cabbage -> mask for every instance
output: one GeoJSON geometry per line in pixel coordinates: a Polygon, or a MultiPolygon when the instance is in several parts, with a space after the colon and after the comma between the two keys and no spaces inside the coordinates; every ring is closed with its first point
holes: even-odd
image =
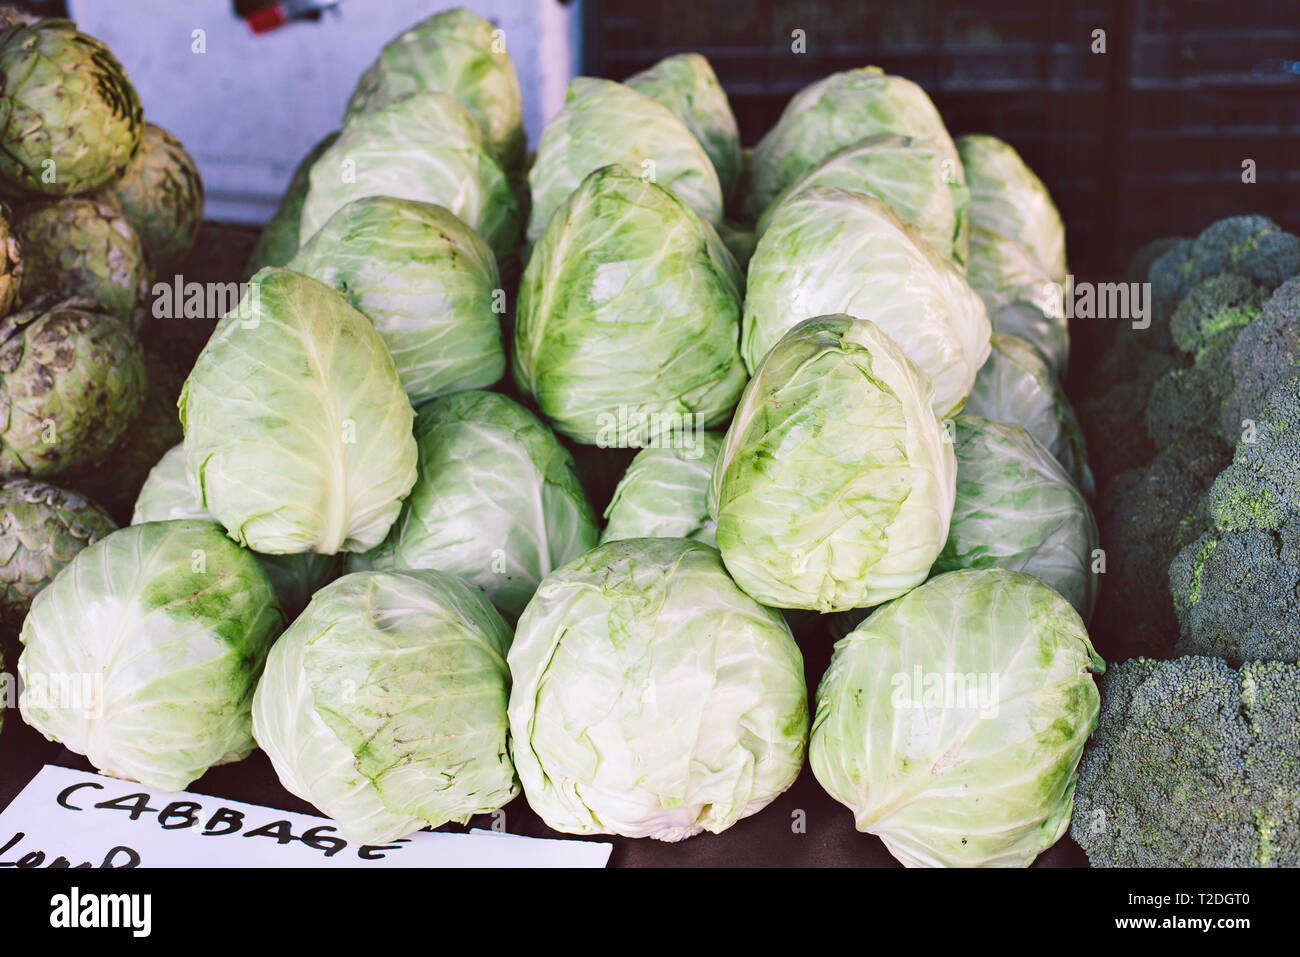
{"type": "Polygon", "coordinates": [[[1088,465],[1082,431],[1061,385],[1042,355],[1022,338],[994,332],[991,340],[992,352],[979,373],[963,411],[970,414],[1017,424],[1025,429],[1054,456],[1083,492],[1091,496],[1095,490],[1093,475],[1088,465]]]}
{"type": "Polygon", "coordinates": [[[501,262],[514,254],[520,223],[520,208],[506,173],[490,152],[477,121],[454,98],[442,93],[415,93],[383,107],[353,116],[345,123],[338,139],[318,159],[310,171],[310,185],[302,210],[300,241],[305,243],[335,212],[355,200],[371,196],[387,196],[438,204],[446,208],[480,234],[501,262]]]}
{"type": "Polygon", "coordinates": [[[419,449],[419,477],[387,539],[372,551],[350,558],[348,570],[432,568],[457,575],[480,587],[506,618],[516,620],[545,574],[594,547],[598,534],[597,521],[574,471],[573,459],[544,424],[513,400],[492,392],[469,391],[442,397],[420,408],[414,432],[419,449]]]}
{"type": "Polygon", "coordinates": [[[410,432],[414,415],[382,339],[368,320],[325,284],[285,269],[259,270],[237,308],[222,318],[197,360],[179,398],[187,468],[197,482],[203,504],[241,544],[265,553],[361,551],[374,546],[386,535],[416,477],[416,444],[410,432]]]}
{"type": "Polygon", "coordinates": [[[509,708],[515,764],[530,806],[551,828],[568,833],[604,833],[678,841],[704,830],[717,833],[767,805],[794,782],[803,764],[807,726],[807,702],[801,655],[780,614],[755,602],[733,584],[713,547],[682,539],[635,539],[606,543],[546,578],[522,617],[508,659],[514,683],[509,708]]]}
{"type": "Polygon", "coordinates": [[[1065,284],[1068,273],[1065,248],[1064,225],[1046,187],[1010,145],[991,135],[971,134],[958,138],[956,145],[964,168],[971,195],[969,213],[972,226],[984,228],[1012,240],[1034,259],[1054,283],[1065,284]]]}
{"type": "Polygon", "coordinates": [[[353,307],[371,319],[393,357],[403,387],[415,405],[449,392],[492,386],[504,375],[505,363],[500,314],[494,308],[501,282],[493,253],[474,231],[442,206],[388,197],[370,197],[349,203],[333,215],[287,266],[337,289],[353,307]]]}
{"type": "MultiPolygon", "coordinates": [[[[180,519],[216,520],[201,504],[195,485],[186,468],[183,444],[178,444],[168,451],[149,472],[136,500],[131,525],[180,519]]],[[[339,557],[306,552],[286,555],[256,555],[272,584],[281,607],[291,619],[306,605],[314,592],[337,576],[340,564],[339,557]]]]}
{"type": "Polygon", "coordinates": [[[1044,581],[1070,602],[1086,621],[1092,613],[1099,581],[1091,566],[1098,543],[1098,529],[1089,505],[1066,471],[1034,437],[1018,425],[963,414],[952,421],[957,465],[956,497],[947,543],[931,569],[934,574],[962,568],[1002,567],[1020,571],[1044,581]]]}
{"type": "Polygon", "coordinates": [[[766,605],[831,612],[874,605],[904,593],[922,582],[947,540],[957,469],[950,440],[933,409],[931,381],[876,324],[843,315],[814,318],[795,327],[770,351],[744,393],[716,463],[711,488],[718,545],[729,572],[743,590],[766,605]]]}
{"type": "Polygon", "coordinates": [[[533,200],[526,233],[529,242],[539,239],[552,216],[593,171],[608,165],[619,165],[648,182],[664,187],[713,226],[721,223],[723,200],[719,178],[707,154],[684,124],[671,111],[651,98],[610,80],[577,77],[570,83],[563,109],[544,129],[528,176],[533,200]]]}
{"type": "Polygon", "coordinates": [[[784,200],[771,218],[750,263],[742,329],[742,353],[751,372],[781,336],[800,321],[814,316],[841,313],[877,323],[934,382],[934,410],[942,417],[959,410],[989,352],[990,324],[982,303],[953,263],[939,256],[885,204],[863,194],[818,185],[784,200]]]}
{"type": "Polygon", "coordinates": [[[1105,669],[1074,609],[1050,588],[1029,576],[1005,569],[961,570],[937,577],[873,614],[838,644],[817,692],[809,758],[815,777],[834,798],[852,809],[858,830],[878,835],[895,858],[909,866],[1026,866],[1064,834],[1070,822],[1078,759],[1098,717],[1099,695],[1091,674],[1105,669]]]}
{"type": "Polygon", "coordinates": [[[783,201],[811,186],[828,186],[869,195],[888,205],[906,222],[915,227],[932,249],[942,257],[964,268],[968,247],[966,208],[969,196],[961,166],[952,162],[950,154],[928,142],[910,137],[883,134],[868,137],[833,153],[817,165],[809,168],[777,196],[760,218],[756,230],[760,237],[783,201]]]}
{"type": "Polygon", "coordinates": [[[994,329],[998,332],[1019,337],[1034,347],[1058,376],[1064,376],[1068,365],[1070,339],[1064,309],[1063,288],[1053,280],[1025,249],[1006,237],[980,226],[971,228],[967,279],[984,303],[994,329]]]}
{"type": "Polygon", "coordinates": [[[612,166],[593,172],[557,212],[531,256],[521,283],[513,345],[515,380],[561,433],[586,444],[625,447],[649,446],[670,432],[716,426],[726,421],[747,379],[737,344],[743,278],[715,231],[668,191],[612,166]]]}
{"type": "Polygon", "coordinates": [[[689,538],[711,545],[716,545],[715,524],[709,512],[707,497],[714,464],[722,445],[722,437],[714,433],[700,433],[697,443],[689,447],[647,448],[638,452],[617,486],[604,516],[608,522],[600,541],[648,537],[689,538]]]}
{"type": "Polygon", "coordinates": [[[833,74],[804,88],[790,100],[777,122],[759,142],[753,151],[746,211],[751,219],[757,219],[782,191],[806,171],[839,150],[874,134],[898,134],[926,142],[955,168],[962,163],[938,112],[922,88],[905,78],[886,74],[875,66],[833,74]]]}
{"type": "Polygon", "coordinates": [[[458,8],[435,14],[408,29],[385,45],[375,62],[362,74],[348,103],[345,121],[357,114],[382,107],[416,92],[439,92],[449,94],[462,104],[484,129],[486,141],[504,168],[516,167],[523,158],[525,146],[521,94],[514,66],[505,48],[504,33],[469,10],[458,8]]]}
{"type": "Polygon", "coordinates": [[[708,60],[699,54],[688,53],[667,57],[648,69],[626,79],[625,86],[654,100],[669,109],[690,131],[708,155],[717,173],[724,197],[732,195],[740,174],[741,152],[738,126],[726,94],[708,60]]]}
{"type": "Polygon", "coordinates": [[[452,821],[466,823],[471,816],[500,808],[519,792],[509,754],[506,710],[510,681],[505,658],[511,639],[508,627],[477,590],[451,575],[429,571],[365,572],[345,576],[319,592],[273,648],[253,702],[253,731],[285,788],[334,819],[347,837],[359,844],[385,844],[425,827],[452,821]]]}
{"type": "Polygon", "coordinates": [[[182,790],[212,766],[244,758],[252,749],[250,710],[254,686],[268,650],[284,624],[270,582],[254,557],[231,541],[219,526],[209,521],[178,520],[122,528],[82,550],[34,600],[20,634],[24,649],[17,668],[24,692],[19,702],[23,719],[47,737],[84,756],[101,772],[171,792],[182,790]]]}

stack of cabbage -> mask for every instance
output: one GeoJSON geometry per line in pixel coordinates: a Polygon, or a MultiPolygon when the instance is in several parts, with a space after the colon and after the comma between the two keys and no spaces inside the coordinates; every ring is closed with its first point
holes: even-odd
{"type": "Polygon", "coordinates": [[[381,841],[502,806],[519,792],[555,830],[673,840],[725,829],[777,799],[810,760],[819,782],[908,865],[1027,865],[1068,827],[1077,759],[1097,716],[1096,655],[1083,625],[1096,593],[1087,464],[1057,376],[1065,361],[1064,318],[1042,295],[1064,280],[1063,228],[1043,188],[1008,146],[979,137],[955,145],[920,87],[872,68],[833,75],[798,94],[744,166],[732,110],[707,60],[674,56],[623,82],[578,77],[523,177],[519,90],[500,30],[460,9],[429,18],[389,44],[359,82],[340,129],[306,159],[254,256],[248,295],[220,324],[191,372],[180,401],[185,442],[160,460],[137,503],[136,525],[88,549],[42,594],[24,626],[26,670],[106,668],[105,706],[93,719],[25,706],[25,717],[110,772],[173,787],[259,743],[287,788],[329,813],[354,840],[381,841]],[[870,616],[839,643],[811,716],[802,657],[782,610],[870,616]],[[639,449],[614,493],[602,535],[577,469],[619,460],[613,449],[639,449]],[[79,610],[95,604],[93,641],[75,626],[79,610]],[[115,666],[126,642],[141,648],[130,669],[115,666]],[[517,299],[505,293],[516,256],[522,269],[517,299]],[[307,605],[272,647],[284,614],[307,605]]]}

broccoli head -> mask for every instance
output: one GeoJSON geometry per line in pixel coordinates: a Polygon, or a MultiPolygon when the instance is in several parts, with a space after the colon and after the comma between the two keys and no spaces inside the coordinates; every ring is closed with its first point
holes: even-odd
{"type": "Polygon", "coordinates": [[[1105,584],[1100,593],[1092,631],[1098,650],[1111,661],[1137,654],[1169,654],[1178,636],[1178,622],[1169,592],[1167,568],[1179,551],[1204,531],[1207,525],[1200,507],[1206,489],[1228,462],[1231,454],[1221,442],[1203,432],[1185,435],[1155,456],[1149,465],[1121,473],[1105,486],[1099,501],[1099,523],[1107,560],[1105,584]]]}
{"type": "Polygon", "coordinates": [[[1254,432],[1239,442],[1231,464],[1215,479],[1206,495],[1203,509],[1210,528],[1180,552],[1169,567],[1170,590],[1180,625],[1179,653],[1220,655],[1232,661],[1267,660],[1300,661],[1300,377],[1290,379],[1272,392],[1254,432]]]}
{"type": "Polygon", "coordinates": [[[1300,866],[1300,666],[1276,662],[1247,664],[1236,671],[1220,658],[1188,656],[1169,660],[1134,659],[1108,669],[1101,681],[1101,709],[1097,728],[1083,756],[1077,781],[1071,834],[1096,867],[1300,866]]]}
{"type": "Polygon", "coordinates": [[[1241,432],[1246,421],[1257,419],[1272,389],[1300,369],[1300,276],[1285,283],[1276,289],[1257,317],[1241,330],[1234,343],[1230,359],[1234,385],[1233,395],[1224,403],[1223,430],[1235,439],[1241,432]]]}
{"type": "Polygon", "coordinates": [[[1092,376],[1085,386],[1090,397],[1076,407],[1077,417],[1084,433],[1091,467],[1099,482],[1149,462],[1156,451],[1143,426],[1143,414],[1155,383],[1178,365],[1173,355],[1157,350],[1149,333],[1125,328],[1117,330],[1115,341],[1106,351],[1092,376]]]}
{"type": "Polygon", "coordinates": [[[1270,289],[1251,278],[1227,273],[1210,277],[1195,288],[1180,302],[1170,321],[1170,329],[1175,345],[1186,354],[1195,355],[1206,347],[1221,340],[1225,334],[1235,335],[1241,328],[1258,316],[1270,297],[1270,289]]]}
{"type": "Polygon", "coordinates": [[[1172,248],[1182,243],[1191,243],[1186,237],[1164,237],[1149,242],[1142,246],[1131,258],[1125,272],[1125,281],[1130,283],[1147,281],[1152,264],[1161,256],[1172,248]]]}

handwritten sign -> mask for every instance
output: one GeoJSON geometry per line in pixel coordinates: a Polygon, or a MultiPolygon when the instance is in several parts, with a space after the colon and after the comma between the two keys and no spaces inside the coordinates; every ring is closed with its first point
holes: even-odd
{"type": "Polygon", "coordinates": [[[503,867],[604,867],[612,849],[606,843],[530,838],[479,829],[464,834],[422,831],[378,847],[349,842],[330,820],[187,792],[172,794],[112,778],[47,764],[0,815],[0,868],[19,867],[503,867]]]}

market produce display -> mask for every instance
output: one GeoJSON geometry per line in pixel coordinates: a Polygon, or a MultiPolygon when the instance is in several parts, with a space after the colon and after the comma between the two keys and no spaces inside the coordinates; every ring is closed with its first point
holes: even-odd
{"type": "Polygon", "coordinates": [[[697,52],[672,55],[621,81],[578,76],[527,158],[520,85],[500,28],[461,8],[425,18],[375,52],[338,124],[300,163],[207,342],[180,360],[165,349],[150,283],[191,270],[205,201],[196,161],[172,134],[146,121],[127,76],[108,50],[67,21],[0,15],[0,628],[20,638],[21,720],[104,773],[174,792],[260,746],[284,789],[319,810],[353,842],[386,843],[523,802],[554,832],[673,842],[726,830],[804,784],[906,866],[1028,866],[1069,831],[1094,866],[1300,865],[1300,240],[1263,215],[1235,216],[1143,248],[1130,271],[1152,291],[1151,327],[1124,326],[1100,362],[1071,376],[1065,226],[1046,186],[1010,143],[979,133],[953,138],[922,87],[872,66],[835,73],[799,91],[751,152],[712,64],[697,52]],[[96,708],[64,707],[50,688],[54,675],[92,676],[96,708]]]}

